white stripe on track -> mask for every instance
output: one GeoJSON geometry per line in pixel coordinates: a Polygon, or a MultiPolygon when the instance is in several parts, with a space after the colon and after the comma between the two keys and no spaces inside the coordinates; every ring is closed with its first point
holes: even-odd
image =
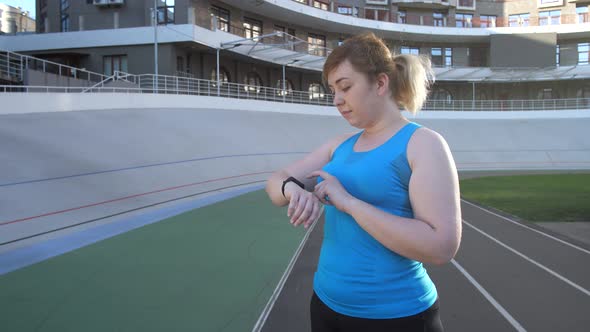
{"type": "Polygon", "coordinates": [[[526,329],[508,313],[508,311],[503,308],[477,281],[458,263],[453,259],[452,258],[451,262],[476,288],[500,313],[517,331],[522,332],[526,332],[526,329]]]}
{"type": "Polygon", "coordinates": [[[538,230],[500,215],[463,199],[460,200],[470,205],[478,208],[500,218],[501,218],[514,224],[530,230],[538,233],[549,238],[583,252],[590,255],[590,251],[570,243],[538,230]]]}
{"type": "Polygon", "coordinates": [[[556,272],[543,265],[523,254],[500,241],[464,220],[463,222],[483,235],[487,237],[498,244],[507,249],[526,260],[542,269],[561,280],[585,294],[590,296],[590,291],[582,287],[568,279],[562,276],[556,272]]]}
{"type": "Polygon", "coordinates": [[[315,221],[306,233],[285,271],[260,316],[252,330],[252,332],[257,332],[261,331],[270,313],[290,274],[304,246],[318,221],[321,217],[323,213],[323,205],[320,212],[320,217],[315,221]]]}

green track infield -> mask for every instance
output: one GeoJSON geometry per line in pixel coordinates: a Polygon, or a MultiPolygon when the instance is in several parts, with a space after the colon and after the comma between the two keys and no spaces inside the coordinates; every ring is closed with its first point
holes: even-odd
{"type": "Polygon", "coordinates": [[[250,331],[253,327],[304,236],[305,229],[291,227],[286,216],[286,208],[273,207],[263,191],[257,191],[222,202],[185,213],[105,240],[100,242],[7,274],[0,277],[0,330],[9,332],[42,331],[101,331],[250,331]]]}
{"type": "Polygon", "coordinates": [[[548,175],[499,176],[460,180],[461,195],[468,200],[509,213],[525,220],[538,222],[543,221],[590,221],[590,174],[552,174],[548,175]]]}

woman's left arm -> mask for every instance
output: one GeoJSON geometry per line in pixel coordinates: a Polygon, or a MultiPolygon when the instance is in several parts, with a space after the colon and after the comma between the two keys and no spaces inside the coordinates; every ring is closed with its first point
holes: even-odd
{"type": "Polygon", "coordinates": [[[314,173],[325,178],[316,190],[320,199],[326,195],[330,198],[328,203],[351,215],[361,227],[387,248],[405,257],[426,263],[441,264],[449,262],[458,250],[462,231],[458,177],[455,164],[447,144],[438,133],[422,127],[414,133],[407,149],[408,160],[412,169],[409,187],[409,194],[414,214],[414,219],[395,216],[353,197],[344,190],[336,178],[322,171],[314,173]]]}

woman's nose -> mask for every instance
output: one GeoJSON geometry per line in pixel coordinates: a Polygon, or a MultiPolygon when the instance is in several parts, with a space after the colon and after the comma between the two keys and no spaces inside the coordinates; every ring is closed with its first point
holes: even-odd
{"type": "Polygon", "coordinates": [[[333,96],[333,102],[335,106],[337,106],[343,103],[343,100],[341,96],[339,95],[341,94],[335,93],[333,96]]]}

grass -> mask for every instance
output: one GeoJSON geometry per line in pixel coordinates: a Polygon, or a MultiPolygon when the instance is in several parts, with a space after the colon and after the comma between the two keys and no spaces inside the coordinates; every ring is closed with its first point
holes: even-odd
{"type": "Polygon", "coordinates": [[[590,221],[590,174],[552,174],[550,175],[528,175],[487,177],[461,180],[460,184],[462,197],[468,200],[506,212],[522,219],[535,222],[546,221],[590,221]]]}

